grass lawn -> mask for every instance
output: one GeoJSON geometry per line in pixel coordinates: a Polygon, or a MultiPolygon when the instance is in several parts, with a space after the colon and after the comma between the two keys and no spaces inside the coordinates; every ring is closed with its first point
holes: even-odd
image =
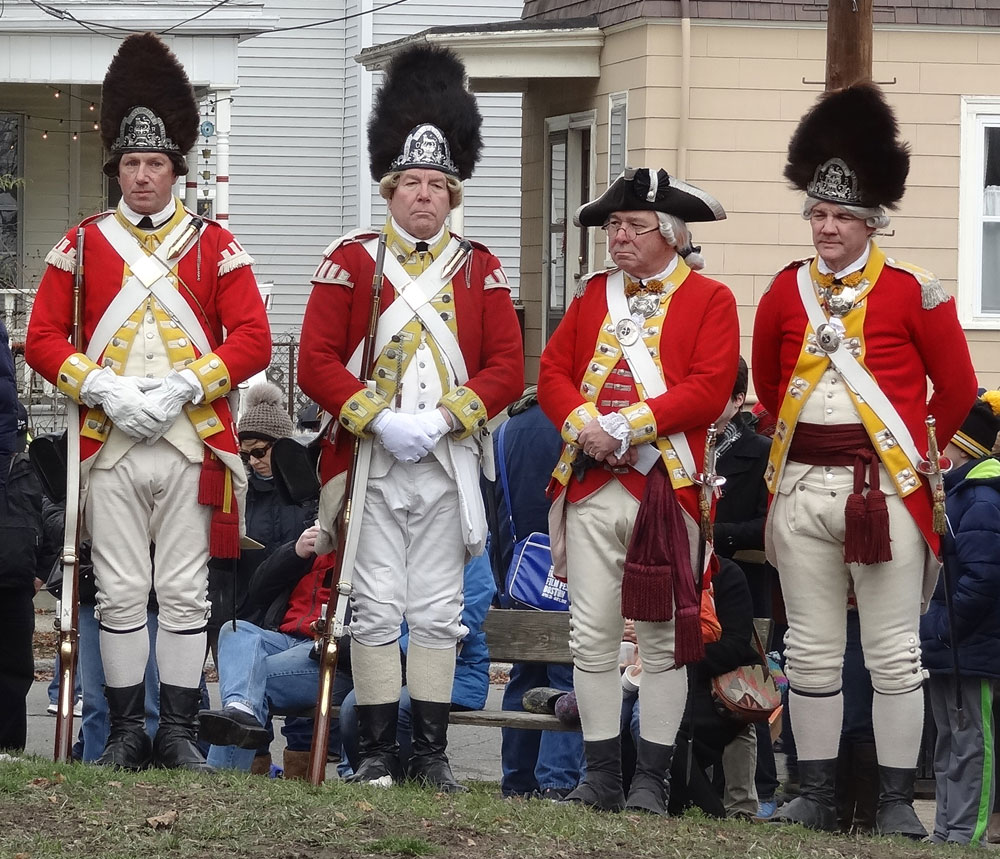
{"type": "Polygon", "coordinates": [[[306,783],[227,774],[213,776],[154,770],[136,774],[109,771],[95,766],[62,765],[31,757],[0,761],[0,858],[43,859],[78,856],[105,859],[228,859],[323,859],[389,856],[423,856],[462,859],[505,857],[512,859],[569,859],[591,856],[612,859],[643,857],[768,859],[861,857],[875,859],[938,855],[942,849],[903,840],[825,835],[794,827],[707,819],[692,812],[681,818],[662,819],[633,814],[600,814],[576,806],[540,801],[503,801],[496,783],[474,782],[466,795],[444,795],[410,786],[381,790],[330,782],[317,789],[306,783]]]}

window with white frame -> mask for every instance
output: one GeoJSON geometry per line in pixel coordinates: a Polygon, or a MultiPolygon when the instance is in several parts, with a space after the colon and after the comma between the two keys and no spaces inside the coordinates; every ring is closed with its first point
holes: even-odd
{"type": "Polygon", "coordinates": [[[627,159],[627,92],[620,92],[609,95],[609,144],[608,151],[609,155],[608,184],[612,183],[625,170],[627,159]]]}
{"type": "Polygon", "coordinates": [[[1000,328],[1000,96],[994,97],[962,97],[960,188],[958,308],[963,326],[970,328],[1000,328]]]}

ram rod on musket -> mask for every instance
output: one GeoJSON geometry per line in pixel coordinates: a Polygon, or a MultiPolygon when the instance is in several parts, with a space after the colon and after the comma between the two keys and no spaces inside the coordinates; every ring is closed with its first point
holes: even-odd
{"type": "MultiPolygon", "coordinates": [[[[73,730],[73,710],[75,702],[75,679],[78,645],[78,623],[79,601],[78,587],[81,519],[80,496],[81,454],[78,408],[72,401],[67,409],[66,489],[64,517],[64,539],[61,559],[63,571],[58,621],[59,643],[59,677],[54,748],[54,761],[69,762],[72,758],[73,730]]],[[[76,234],[76,260],[72,299],[72,342],[77,351],[83,351],[82,323],[84,292],[84,227],[79,227],[76,234]]]]}

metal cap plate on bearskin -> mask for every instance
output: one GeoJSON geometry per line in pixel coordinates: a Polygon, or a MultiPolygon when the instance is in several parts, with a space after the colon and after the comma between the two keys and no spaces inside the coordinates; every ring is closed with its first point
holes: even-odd
{"type": "Polygon", "coordinates": [[[435,169],[464,180],[471,176],[482,150],[481,126],[482,120],[475,97],[465,88],[465,69],[458,57],[449,49],[418,44],[399,53],[387,68],[384,82],[377,93],[371,118],[368,125],[368,137],[371,174],[376,183],[389,173],[414,168],[435,169]]]}
{"type": "Polygon", "coordinates": [[[595,227],[603,226],[614,211],[654,211],[672,215],[686,222],[702,222],[726,219],[726,214],[721,204],[713,197],[697,187],[671,176],[663,169],[653,170],[649,168],[627,168],[600,197],[581,206],[574,215],[574,222],[576,226],[595,227]]]}
{"type": "Polygon", "coordinates": [[[881,207],[893,209],[903,196],[909,168],[909,148],[898,136],[899,131],[896,119],[881,90],[874,84],[867,82],[823,94],[813,108],[804,115],[789,144],[785,176],[793,186],[815,200],[868,209],[881,207]]]}
{"type": "Polygon", "coordinates": [[[121,154],[137,152],[160,152],[183,157],[196,142],[199,120],[199,110],[188,76],[177,58],[154,33],[132,34],[124,40],[109,67],[103,83],[100,127],[102,139],[111,156],[108,163],[116,166],[121,154]]]}

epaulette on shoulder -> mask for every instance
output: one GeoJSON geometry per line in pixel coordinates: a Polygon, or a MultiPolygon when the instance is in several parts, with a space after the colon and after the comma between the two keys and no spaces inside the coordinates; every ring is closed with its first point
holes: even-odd
{"type": "Polygon", "coordinates": [[[86,226],[90,224],[98,222],[113,214],[114,210],[108,209],[109,210],[102,211],[89,216],[82,221],[79,226],[86,226]]]}
{"type": "Polygon", "coordinates": [[[886,258],[886,264],[896,269],[910,274],[918,282],[921,292],[921,304],[923,309],[928,310],[934,309],[941,304],[951,300],[951,296],[945,291],[938,278],[931,272],[921,267],[909,263],[886,258]]]}
{"type": "Polygon", "coordinates": [[[323,253],[323,258],[327,257],[341,246],[357,242],[365,241],[372,238],[377,238],[379,231],[369,228],[362,228],[350,232],[336,239],[327,246],[323,253]]]}
{"type": "Polygon", "coordinates": [[[806,264],[811,263],[811,258],[804,258],[802,259],[794,260],[788,263],[773,276],[767,286],[761,294],[762,296],[767,294],[779,276],[787,271],[797,269],[806,264]]]}
{"type": "Polygon", "coordinates": [[[605,269],[588,272],[580,276],[579,282],[574,292],[574,298],[582,297],[586,290],[588,283],[596,276],[604,274],[608,274],[617,270],[617,266],[605,269]]]}

